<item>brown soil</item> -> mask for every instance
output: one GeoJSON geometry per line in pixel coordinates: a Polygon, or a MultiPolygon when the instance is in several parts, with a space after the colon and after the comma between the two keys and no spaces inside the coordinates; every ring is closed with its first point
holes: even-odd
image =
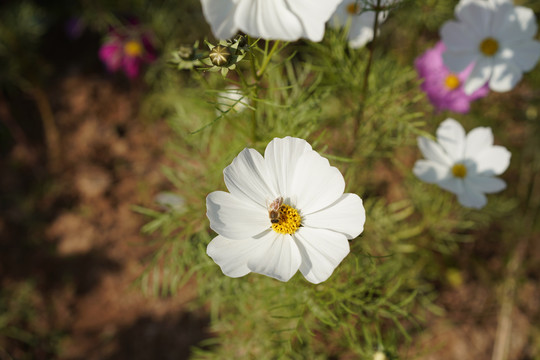
{"type": "MultiPolygon", "coordinates": [[[[166,161],[162,147],[170,131],[163,122],[145,123],[138,118],[137,110],[142,91],[139,86],[116,84],[107,79],[92,76],[74,75],[62,78],[49,95],[60,135],[61,171],[53,176],[47,175],[43,143],[39,141],[14,145],[2,162],[1,188],[3,205],[0,211],[0,272],[2,288],[8,288],[20,281],[34,281],[36,294],[31,302],[37,314],[29,320],[33,325],[15,323],[15,327],[32,327],[39,336],[30,342],[17,340],[10,336],[0,339],[0,358],[21,358],[50,359],[58,351],[60,359],[186,359],[192,345],[207,337],[208,318],[204,312],[188,312],[184,304],[195,297],[194,287],[189,285],[170,298],[146,298],[134,283],[144,268],[144,261],[152,252],[148,238],[139,233],[146,219],[132,210],[132,205],[154,206],[154,195],[170,186],[160,171],[160,166],[166,161]]],[[[31,109],[33,103],[23,99],[31,109]]]]}

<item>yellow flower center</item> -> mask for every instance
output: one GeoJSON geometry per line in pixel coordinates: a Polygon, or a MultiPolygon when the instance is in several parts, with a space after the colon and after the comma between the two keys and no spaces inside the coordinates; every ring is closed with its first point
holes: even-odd
{"type": "Polygon", "coordinates": [[[463,164],[457,163],[459,164],[455,164],[452,168],[452,173],[455,177],[460,178],[465,178],[467,174],[467,169],[463,164]]]}
{"type": "Polygon", "coordinates": [[[446,87],[450,90],[454,90],[460,86],[460,81],[458,77],[454,74],[451,73],[446,77],[444,82],[446,87]]]}
{"type": "Polygon", "coordinates": [[[301,225],[301,218],[297,210],[287,205],[282,205],[279,210],[279,221],[276,223],[272,223],[272,228],[275,232],[283,234],[292,234],[296,232],[301,225]]]}
{"type": "Polygon", "coordinates": [[[492,56],[497,52],[499,48],[499,44],[497,40],[493,38],[489,37],[483,40],[480,45],[480,50],[484,55],[488,56],[492,56]]]}
{"type": "Polygon", "coordinates": [[[346,12],[351,15],[355,15],[359,14],[361,9],[357,2],[350,2],[346,7],[346,12]]]}
{"type": "Polygon", "coordinates": [[[143,48],[140,42],[133,40],[129,40],[124,46],[124,50],[125,54],[131,57],[135,57],[140,56],[143,52],[143,48]]]}

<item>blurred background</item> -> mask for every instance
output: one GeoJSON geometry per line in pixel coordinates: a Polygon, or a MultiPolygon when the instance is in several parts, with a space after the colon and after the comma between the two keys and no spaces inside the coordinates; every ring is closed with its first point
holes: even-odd
{"type": "MultiPolygon", "coordinates": [[[[172,158],[169,144],[179,140],[169,115],[173,106],[200,109],[207,120],[214,114],[214,105],[207,98],[193,99],[205,92],[199,76],[175,70],[168,63],[172,52],[181,45],[212,37],[197,0],[40,1],[6,0],[0,1],[0,359],[149,359],[228,358],[225,351],[213,353],[221,327],[212,325],[212,301],[200,296],[198,280],[189,276],[173,291],[141,291],[148,283],[148,268],[156,265],[155,254],[164,247],[156,237],[140,231],[149,219],[142,208],[160,212],[182,204],[183,198],[165,195],[174,188],[164,166],[181,170],[201,166],[196,160],[172,158]],[[139,59],[128,63],[115,52],[121,49],[139,59]]],[[[475,225],[452,228],[452,237],[437,238],[437,246],[418,245],[427,260],[422,277],[429,286],[429,300],[419,302],[423,315],[402,321],[408,335],[393,342],[388,358],[419,359],[490,359],[495,345],[508,341],[508,359],[540,359],[540,233],[537,219],[540,201],[540,154],[539,137],[540,71],[538,66],[510,93],[490,95],[476,103],[466,129],[488,125],[483,120],[489,117],[497,142],[513,151],[512,166],[503,178],[510,184],[506,200],[494,200],[485,217],[461,213],[448,222],[471,221],[475,225]]],[[[436,119],[426,127],[430,131],[452,113],[436,113],[420,95],[412,69],[414,59],[438,40],[438,27],[453,16],[454,1],[411,1],[391,15],[381,31],[380,50],[411,73],[406,99],[417,99],[412,107],[436,119]]],[[[404,175],[418,156],[413,135],[401,151],[403,167],[396,173],[388,160],[374,161],[366,178],[373,182],[365,192],[387,204],[402,200],[404,175]]],[[[314,334],[320,359],[355,359],[359,356],[340,341],[340,333],[314,334]]],[[[539,15],[540,5],[535,1],[520,1],[539,15]]],[[[231,351],[239,358],[258,358],[248,352],[231,351]]],[[[338,136],[330,150],[343,146],[338,136]]],[[[202,210],[199,227],[207,229],[202,210]]],[[[430,228],[426,241],[437,232],[430,228]]],[[[371,234],[384,234],[383,226],[371,234]]],[[[214,182],[221,184],[221,173],[214,182]]]]}

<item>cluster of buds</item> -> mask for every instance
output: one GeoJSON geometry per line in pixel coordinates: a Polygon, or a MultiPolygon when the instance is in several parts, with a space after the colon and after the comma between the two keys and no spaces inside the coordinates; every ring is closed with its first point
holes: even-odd
{"type": "Polygon", "coordinates": [[[191,69],[195,68],[200,70],[216,72],[221,71],[222,75],[226,76],[229,70],[235,70],[236,64],[242,60],[250,49],[244,36],[239,36],[232,40],[222,40],[216,46],[206,41],[205,42],[209,49],[208,53],[198,50],[198,41],[192,46],[182,46],[176,51],[172,55],[171,63],[175,65],[179,69],[191,69]]]}

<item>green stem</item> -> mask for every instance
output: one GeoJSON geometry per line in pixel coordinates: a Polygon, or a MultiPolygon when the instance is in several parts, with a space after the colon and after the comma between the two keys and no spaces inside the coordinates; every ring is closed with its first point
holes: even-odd
{"type": "MultiPolygon", "coordinates": [[[[369,51],[368,62],[365,69],[363,83],[362,92],[362,96],[353,130],[353,141],[355,144],[360,124],[363,120],[365,107],[365,103],[369,89],[369,77],[371,70],[373,60],[373,56],[376,43],[377,35],[377,31],[379,24],[379,15],[381,8],[380,6],[381,0],[377,0],[377,4],[375,8],[375,19],[373,27],[373,39],[370,46],[369,51]]],[[[354,148],[356,149],[356,145],[354,148]]]]}
{"type": "Polygon", "coordinates": [[[276,40],[273,45],[271,51],[270,49],[270,53],[267,52],[268,42],[267,40],[266,44],[265,53],[265,57],[261,66],[259,70],[257,71],[256,76],[257,80],[259,80],[262,76],[266,70],[267,67],[273,55],[277,50],[281,42],[280,40],[276,40]]]}
{"type": "MultiPolygon", "coordinates": [[[[257,70],[256,58],[253,51],[250,51],[250,59],[252,74],[254,78],[257,78],[257,70]]],[[[252,38],[248,36],[248,41],[250,48],[253,47],[256,42],[257,41],[254,42],[252,38]]]]}

